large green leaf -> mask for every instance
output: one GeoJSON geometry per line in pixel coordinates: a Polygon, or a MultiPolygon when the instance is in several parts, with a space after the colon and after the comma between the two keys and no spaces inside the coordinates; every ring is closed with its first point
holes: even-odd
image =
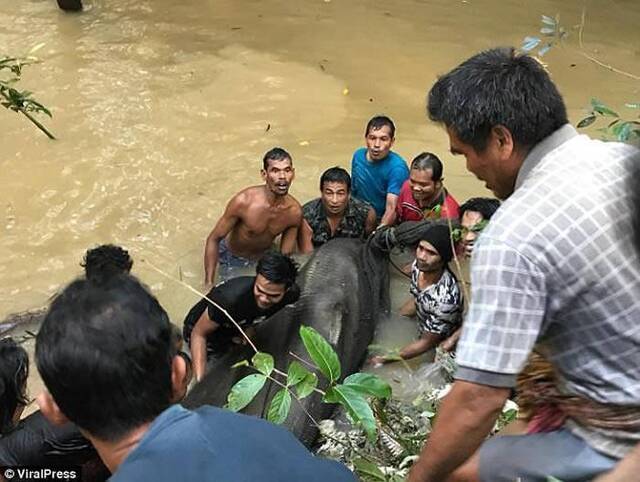
{"type": "Polygon", "coordinates": [[[385,482],[387,478],[377,465],[370,461],[363,458],[357,458],[353,460],[354,467],[359,474],[375,480],[379,480],[385,482]]]}
{"type": "Polygon", "coordinates": [[[296,385],[304,379],[311,372],[298,362],[294,361],[288,366],[287,381],[287,386],[291,387],[296,385]]]}
{"type": "Polygon", "coordinates": [[[249,404],[264,385],[266,381],[266,377],[261,374],[251,374],[238,381],[232,388],[227,398],[227,402],[225,407],[233,411],[239,411],[249,404]]]}
{"type": "Polygon", "coordinates": [[[327,390],[325,397],[325,401],[329,403],[339,403],[346,409],[352,421],[362,427],[370,441],[375,441],[377,434],[376,423],[372,409],[365,398],[355,389],[346,385],[335,385],[327,390]]]}
{"type": "Polygon", "coordinates": [[[315,373],[309,372],[302,381],[297,384],[296,388],[297,396],[301,399],[306,397],[313,392],[317,385],[318,379],[315,373]]]}
{"type": "Polygon", "coordinates": [[[597,99],[593,98],[591,100],[591,104],[594,112],[596,112],[604,116],[619,117],[619,114],[606,106],[606,105],[597,99]]]}
{"type": "Polygon", "coordinates": [[[267,415],[268,420],[273,423],[280,424],[284,422],[288,415],[291,404],[291,396],[289,392],[286,388],[279,390],[273,398],[270,404],[267,415]]]}
{"type": "Polygon", "coordinates": [[[264,375],[269,376],[274,368],[274,361],[273,356],[267,353],[257,352],[252,358],[252,362],[255,368],[264,375]]]}
{"type": "Polygon", "coordinates": [[[386,399],[391,398],[392,390],[389,384],[376,375],[369,373],[354,373],[348,377],[343,381],[343,385],[348,386],[354,389],[364,395],[377,397],[378,398],[386,399]]]}
{"type": "Polygon", "coordinates": [[[329,343],[313,328],[306,326],[300,326],[300,335],[307,351],[315,364],[328,379],[332,383],[336,382],[339,378],[341,373],[341,366],[337,355],[329,343]]]}

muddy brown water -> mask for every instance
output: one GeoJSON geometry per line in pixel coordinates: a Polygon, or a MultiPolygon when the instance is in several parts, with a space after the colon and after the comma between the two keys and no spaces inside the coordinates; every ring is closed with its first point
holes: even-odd
{"type": "MultiPolygon", "coordinates": [[[[135,258],[134,273],[147,282],[174,320],[179,323],[196,296],[150,268],[143,259],[197,287],[201,287],[203,242],[229,197],[242,187],[259,182],[260,157],[268,149],[278,144],[292,152],[297,173],[291,192],[302,202],[316,196],[319,173],[334,164],[348,167],[353,150],[362,144],[363,128],[369,117],[382,112],[397,122],[396,150],[408,160],[425,149],[436,153],[444,160],[446,185],[459,201],[488,192],[465,168],[463,160],[450,156],[445,132],[424,119],[424,96],[436,77],[480,49],[520,43],[523,37],[538,31],[540,14],[559,15],[571,32],[570,47],[554,49],[544,58],[567,101],[572,121],[580,119],[592,94],[615,107],[640,99],[640,82],[605,70],[576,53],[578,23],[585,6],[584,51],[616,67],[640,75],[640,3],[636,0],[563,1],[419,0],[376,2],[361,0],[238,1],[88,0],[83,14],[63,14],[52,0],[0,1],[0,54],[21,54],[40,43],[46,44],[37,53],[44,63],[25,68],[23,87],[33,91],[55,116],[44,121],[59,139],[52,143],[21,116],[0,111],[0,317],[44,304],[53,293],[80,273],[79,263],[86,248],[105,242],[122,243],[135,258]]],[[[388,343],[397,344],[414,335],[412,323],[392,331],[388,343]]]]}

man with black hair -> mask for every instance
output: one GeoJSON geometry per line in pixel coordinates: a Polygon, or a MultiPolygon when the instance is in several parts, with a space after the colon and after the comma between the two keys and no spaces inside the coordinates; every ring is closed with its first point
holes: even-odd
{"type": "Polygon", "coordinates": [[[398,199],[396,222],[413,221],[421,221],[427,219],[457,219],[459,206],[456,200],[451,196],[443,185],[443,164],[436,155],[429,152],[423,152],[414,158],[411,164],[409,179],[403,183],[398,199]]]}
{"type": "Polygon", "coordinates": [[[244,276],[231,279],[216,286],[208,293],[207,298],[214,301],[216,305],[203,298],[191,308],[184,321],[183,328],[184,339],[189,344],[193,361],[194,376],[198,382],[205,375],[207,360],[211,357],[217,357],[225,353],[233,343],[240,343],[244,342],[237,328],[221,308],[227,311],[232,318],[246,331],[251,334],[253,325],[260,319],[267,318],[288,304],[294,303],[299,296],[299,290],[295,282],[297,271],[297,265],[290,257],[274,251],[269,251],[262,256],[258,262],[255,276],[244,276]]]}
{"type": "Polygon", "coordinates": [[[457,351],[458,368],[452,389],[441,405],[435,427],[408,479],[412,482],[455,480],[510,481],[514,480],[543,481],[550,475],[562,480],[589,480],[612,467],[618,459],[629,453],[640,437],[640,364],[638,360],[640,305],[640,258],[634,249],[631,231],[631,193],[625,182],[627,163],[640,163],[640,152],[627,144],[597,142],[579,133],[569,124],[563,99],[540,62],[509,48],[480,52],[437,80],[428,96],[428,117],[446,127],[452,153],[466,156],[467,166],[500,199],[508,199],[495,214],[474,247],[472,265],[472,297],[457,351]],[[485,440],[519,376],[520,382],[533,381],[517,389],[541,424],[532,419],[526,435],[493,437],[485,440]],[[536,374],[524,368],[534,348],[550,374],[545,384],[536,383],[536,374]],[[550,405],[554,421],[560,419],[560,425],[551,426],[543,420],[550,405]]]}
{"type": "Polygon", "coordinates": [[[477,238],[480,233],[486,226],[493,215],[500,206],[500,201],[494,198],[489,198],[478,197],[467,200],[459,209],[461,230],[460,246],[466,258],[470,258],[472,254],[474,245],[477,238]]]}
{"type": "MultiPolygon", "coordinates": [[[[399,354],[401,358],[407,360],[418,356],[434,348],[454,333],[461,324],[463,302],[461,292],[455,277],[448,267],[453,255],[449,226],[434,224],[425,231],[416,249],[416,258],[411,267],[411,277],[409,306],[403,307],[402,314],[417,314],[419,338],[402,348],[399,354]]],[[[381,356],[375,356],[369,361],[373,364],[387,363],[396,360],[381,356]]]]}
{"type": "Polygon", "coordinates": [[[207,238],[204,257],[205,286],[208,290],[215,281],[216,265],[220,264],[219,280],[223,281],[237,275],[237,270],[241,268],[251,268],[264,252],[271,248],[276,237],[280,235],[280,251],[286,254],[292,253],[296,248],[298,226],[302,219],[302,210],[299,202],[288,193],[295,174],[291,155],[282,148],[276,147],[264,154],[261,175],[266,184],[247,188],[234,195],[227,205],[223,214],[207,238]]]}
{"type": "Polygon", "coordinates": [[[171,403],[183,386],[187,370],[184,359],[177,354],[168,316],[155,298],[134,277],[123,275],[99,284],[82,278],[72,282],[52,303],[36,340],[37,365],[47,389],[37,398],[44,414],[54,421],[72,420],[90,440],[113,475],[110,481],[228,481],[260,480],[266,482],[307,480],[312,481],[354,481],[353,476],[343,465],[314,457],[291,433],[266,421],[209,406],[192,411],[171,403]]]}
{"type": "Polygon", "coordinates": [[[87,250],[81,265],[85,270],[85,275],[88,280],[100,281],[116,275],[129,273],[133,265],[133,261],[126,250],[119,246],[111,244],[106,244],[87,250]]]}
{"type": "Polygon", "coordinates": [[[375,210],[367,204],[351,196],[351,179],[347,171],[337,166],[324,171],[320,179],[320,198],[309,201],[303,207],[303,221],[299,230],[298,241],[299,250],[303,253],[307,253],[334,238],[356,238],[363,239],[371,233],[376,227],[376,217],[375,210]]]}
{"type": "Polygon", "coordinates": [[[395,221],[398,196],[403,183],[409,176],[407,165],[403,158],[391,150],[395,139],[395,126],[392,120],[385,116],[374,116],[367,124],[365,131],[365,139],[366,147],[356,150],[351,161],[352,191],[353,196],[372,205],[376,212],[377,219],[384,225],[393,225],[395,221]]]}

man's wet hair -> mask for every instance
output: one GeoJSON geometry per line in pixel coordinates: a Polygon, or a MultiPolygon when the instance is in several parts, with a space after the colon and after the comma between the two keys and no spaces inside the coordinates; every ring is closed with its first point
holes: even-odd
{"type": "Polygon", "coordinates": [[[439,78],[428,94],[428,115],[433,121],[442,123],[453,131],[460,140],[480,153],[484,150],[492,128],[501,124],[510,131],[516,145],[529,149],[568,122],[566,108],[560,93],[541,63],[528,55],[517,53],[514,48],[497,48],[482,52],[468,59],[448,73],[439,78]]]}
{"type": "Polygon", "coordinates": [[[266,172],[269,166],[269,161],[273,160],[277,161],[285,159],[289,159],[292,163],[292,157],[287,151],[279,147],[275,147],[270,150],[266,152],[263,158],[263,168],[266,172]]]}
{"type": "Polygon", "coordinates": [[[101,440],[116,441],[144,423],[150,422],[170,405],[172,394],[171,370],[173,357],[176,353],[172,329],[168,316],[154,296],[132,275],[119,275],[98,283],[85,279],[79,279],[71,283],[52,302],[36,339],[36,359],[38,369],[47,388],[63,413],[78,426],[101,440]]]}
{"type": "Polygon", "coordinates": [[[380,115],[372,118],[368,121],[365,131],[365,137],[368,136],[371,130],[378,130],[385,126],[389,127],[390,131],[391,138],[395,138],[395,126],[393,122],[389,117],[380,115]]]}
{"type": "Polygon", "coordinates": [[[292,286],[295,282],[298,270],[298,265],[291,257],[276,251],[267,251],[260,259],[257,264],[256,273],[262,276],[272,283],[277,284],[283,284],[288,288],[292,286]]]}
{"type": "Polygon", "coordinates": [[[423,152],[412,160],[411,165],[411,169],[422,170],[431,170],[432,174],[432,181],[438,181],[442,179],[443,170],[443,166],[441,161],[435,154],[428,152],[423,152]]]}
{"type": "Polygon", "coordinates": [[[332,182],[341,183],[346,185],[347,191],[351,191],[351,178],[348,172],[344,169],[340,167],[336,166],[326,170],[321,176],[320,181],[320,190],[322,191],[325,183],[332,182]]]}
{"type": "Polygon", "coordinates": [[[472,211],[479,212],[483,217],[483,219],[488,220],[493,216],[500,206],[500,201],[494,198],[475,197],[468,200],[460,206],[459,211],[460,219],[466,211],[472,211]]]}
{"type": "Polygon", "coordinates": [[[97,282],[101,282],[108,278],[122,274],[129,273],[133,265],[133,261],[129,255],[128,251],[119,246],[111,244],[107,244],[98,246],[87,251],[81,264],[84,268],[86,278],[97,282]]]}
{"type": "Polygon", "coordinates": [[[5,434],[13,428],[13,418],[17,408],[20,405],[27,405],[28,401],[26,393],[26,387],[29,370],[28,366],[29,362],[26,350],[15,342],[12,338],[8,337],[0,340],[0,435],[5,434]]]}

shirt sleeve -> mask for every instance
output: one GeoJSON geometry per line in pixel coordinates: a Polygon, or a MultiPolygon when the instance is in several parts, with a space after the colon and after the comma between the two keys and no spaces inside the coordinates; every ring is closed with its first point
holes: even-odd
{"type": "Polygon", "coordinates": [[[459,368],[456,379],[496,386],[514,387],[517,375],[523,367],[540,333],[544,318],[547,296],[545,276],[537,264],[501,241],[482,236],[479,240],[473,255],[471,279],[472,285],[471,305],[463,326],[463,330],[457,353],[459,368]]]}
{"type": "Polygon", "coordinates": [[[404,161],[400,161],[403,163],[395,166],[391,169],[389,179],[387,190],[387,194],[392,194],[399,195],[402,188],[403,183],[408,179],[409,175],[408,169],[404,161]]]}

